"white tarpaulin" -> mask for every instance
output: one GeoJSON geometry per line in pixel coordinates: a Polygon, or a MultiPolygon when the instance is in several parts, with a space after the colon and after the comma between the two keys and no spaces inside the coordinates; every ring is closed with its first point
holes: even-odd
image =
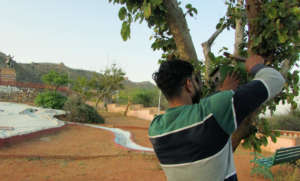
{"type": "Polygon", "coordinates": [[[6,138],[14,136],[32,133],[34,132],[52,128],[60,127],[66,124],[62,121],[58,120],[53,116],[63,114],[66,112],[59,110],[49,109],[45,109],[31,106],[23,104],[10,103],[6,102],[0,102],[0,138],[6,138]]]}
{"type": "MultiPolygon", "coordinates": [[[[53,117],[56,115],[66,114],[61,110],[47,109],[35,107],[23,104],[10,103],[4,102],[0,102],[0,139],[8,138],[14,136],[33,133],[34,132],[52,128],[60,127],[64,125],[64,122],[53,117]]],[[[138,145],[131,140],[131,133],[117,128],[109,128],[101,126],[90,124],[86,124],[72,123],[75,124],[97,128],[98,128],[113,132],[115,135],[115,142],[127,148],[142,151],[153,151],[153,149],[145,147],[138,145]]]]}

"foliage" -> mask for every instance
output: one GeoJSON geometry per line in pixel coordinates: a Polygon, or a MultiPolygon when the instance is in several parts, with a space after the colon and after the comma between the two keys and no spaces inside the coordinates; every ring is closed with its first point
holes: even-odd
{"type": "MultiPolygon", "coordinates": [[[[109,0],[109,2],[121,4],[122,6],[119,11],[119,20],[123,21],[121,31],[121,35],[124,41],[129,40],[131,31],[130,30],[131,25],[133,22],[137,22],[141,23],[146,20],[148,27],[152,29],[154,33],[150,38],[150,40],[155,39],[151,46],[153,50],[162,50],[163,52],[161,61],[166,60],[168,56],[173,55],[178,56],[178,52],[176,52],[176,47],[174,39],[171,35],[170,29],[167,24],[167,18],[166,14],[167,10],[163,4],[163,0],[146,0],[142,1],[124,0],[109,0]]],[[[190,4],[185,5],[186,10],[185,15],[193,16],[197,14],[197,9],[190,4]]]]}
{"type": "Polygon", "coordinates": [[[298,170],[300,167],[300,160],[293,161],[291,162],[287,162],[286,164],[281,164],[280,167],[282,167],[282,165],[284,165],[288,166],[284,169],[280,169],[276,171],[277,172],[273,175],[270,169],[270,168],[264,166],[260,164],[258,160],[261,159],[265,158],[262,154],[255,152],[254,153],[250,153],[254,155],[254,159],[250,161],[250,162],[254,164],[254,166],[251,170],[251,175],[260,175],[267,179],[274,180],[282,180],[286,181],[289,180],[293,181],[297,179],[297,173],[299,173],[298,170]]]}
{"type": "Polygon", "coordinates": [[[142,104],[146,107],[156,107],[158,104],[157,105],[158,95],[155,91],[151,90],[139,90],[133,95],[132,102],[134,104],[142,104]]]}
{"type": "MultiPolygon", "coordinates": [[[[216,27],[217,30],[223,27],[236,29],[236,19],[242,19],[242,25],[246,25],[251,21],[255,31],[253,35],[249,33],[249,29],[245,28],[243,35],[243,41],[240,47],[239,54],[248,58],[248,52],[253,52],[262,55],[267,60],[266,64],[273,67],[278,70],[288,69],[286,76],[287,82],[282,93],[274,99],[266,104],[257,111],[256,115],[266,110],[268,107],[273,113],[280,101],[291,103],[295,110],[297,106],[293,98],[298,95],[299,89],[298,83],[299,79],[298,71],[290,72],[292,67],[297,66],[296,61],[299,60],[299,39],[300,2],[297,0],[290,0],[286,1],[280,0],[263,0],[258,2],[261,3],[260,9],[254,21],[247,19],[245,6],[239,5],[236,0],[226,0],[227,12],[225,16],[221,18],[216,27]],[[283,61],[288,61],[287,66],[283,61]]],[[[146,0],[142,1],[126,0],[108,0],[110,2],[122,4],[119,13],[119,17],[123,24],[121,30],[121,36],[126,41],[130,36],[130,24],[137,21],[141,22],[146,21],[148,26],[155,33],[149,38],[154,40],[151,46],[153,50],[163,50],[162,58],[159,62],[167,60],[171,56],[178,56],[176,45],[167,22],[167,10],[164,6],[163,0],[146,0]]],[[[252,116],[254,120],[251,129],[250,134],[245,140],[244,146],[249,148],[252,147],[259,152],[261,145],[267,144],[266,138],[270,136],[274,142],[278,134],[272,132],[268,122],[264,119],[260,119],[256,116],[252,116]]],[[[241,82],[245,82],[252,79],[246,73],[242,64],[222,56],[216,56],[211,52],[212,63],[209,66],[212,71],[219,67],[220,76],[219,83],[225,78],[226,73],[235,71],[239,73],[241,78],[241,82]]],[[[204,82],[202,88],[204,96],[212,94],[216,88],[216,82],[211,80],[208,82],[204,82]]],[[[188,10],[183,14],[193,16],[197,14],[197,9],[190,4],[184,7],[188,10]]],[[[206,66],[201,62],[197,62],[195,66],[203,76],[206,66]]]]}
{"type": "Polygon", "coordinates": [[[300,110],[299,108],[296,110],[292,111],[288,114],[282,115],[275,115],[269,118],[268,119],[269,123],[270,122],[272,129],[282,130],[299,131],[300,131],[300,110]]]}
{"type": "Polygon", "coordinates": [[[114,94],[119,90],[123,88],[123,84],[122,82],[124,79],[125,74],[122,69],[116,66],[116,64],[114,64],[109,68],[108,68],[103,71],[103,75],[95,74],[90,83],[92,88],[96,90],[95,96],[97,97],[96,106],[96,108],[98,104],[101,100],[105,102],[109,99],[111,99],[114,94]]]}
{"type": "Polygon", "coordinates": [[[78,77],[75,81],[72,81],[72,90],[78,94],[79,96],[83,98],[83,100],[89,100],[91,98],[92,94],[92,81],[87,79],[86,77],[80,77],[82,76],[78,77]]]}
{"type": "Polygon", "coordinates": [[[246,138],[242,144],[243,146],[244,147],[249,149],[252,148],[257,152],[261,152],[261,146],[267,146],[268,142],[267,138],[270,137],[272,141],[276,143],[278,135],[279,137],[280,135],[280,133],[276,131],[273,131],[269,123],[266,119],[262,118],[258,119],[254,119],[253,123],[250,128],[250,135],[246,138]]]}
{"type": "Polygon", "coordinates": [[[264,158],[264,156],[256,152],[254,152],[253,155],[254,155],[254,159],[250,161],[252,162],[250,163],[254,163],[254,167],[251,170],[251,175],[255,175],[253,174],[264,176],[264,178],[271,179],[272,181],[274,180],[273,175],[269,167],[261,166],[263,165],[259,164],[258,160],[264,158]]]}
{"type": "Polygon", "coordinates": [[[92,106],[85,104],[82,98],[77,96],[71,96],[73,97],[69,97],[64,106],[64,110],[67,111],[67,116],[68,120],[76,122],[87,123],[104,123],[104,118],[100,116],[97,112],[92,106]]]}
{"type": "Polygon", "coordinates": [[[53,70],[52,71],[51,69],[49,73],[42,76],[42,79],[44,83],[55,87],[55,91],[61,86],[67,85],[68,81],[68,75],[64,74],[60,74],[53,70]]]}
{"type": "Polygon", "coordinates": [[[47,92],[39,93],[37,96],[34,101],[34,103],[38,106],[40,106],[46,108],[58,109],[62,109],[67,99],[68,98],[64,96],[59,93],[55,93],[54,91],[45,91],[47,92]]]}
{"type": "MultiPolygon", "coordinates": [[[[149,89],[137,88],[135,89],[127,89],[120,91],[119,96],[117,101],[115,101],[116,103],[121,104],[128,104],[128,99],[130,99],[133,104],[142,104],[146,107],[156,107],[158,106],[159,98],[159,91],[157,88],[153,89],[149,89]]],[[[163,110],[167,108],[167,103],[168,105],[166,98],[161,93],[161,109],[163,110]]]]}

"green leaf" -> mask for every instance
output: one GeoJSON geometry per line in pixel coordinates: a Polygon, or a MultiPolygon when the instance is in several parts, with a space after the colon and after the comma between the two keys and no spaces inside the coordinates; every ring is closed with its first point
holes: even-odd
{"type": "Polygon", "coordinates": [[[127,14],[127,11],[125,7],[122,7],[119,11],[119,15],[118,13],[119,16],[119,18],[122,22],[124,20],[127,14]]]}
{"type": "Polygon", "coordinates": [[[144,16],[147,20],[151,15],[151,3],[147,3],[146,5],[145,3],[144,10],[144,16]]]}
{"type": "Polygon", "coordinates": [[[262,142],[263,145],[266,146],[267,146],[268,142],[267,138],[265,136],[261,138],[262,142]]]}
{"type": "Polygon", "coordinates": [[[285,43],[287,41],[288,37],[287,33],[283,32],[277,31],[278,38],[280,43],[285,43]]]}
{"type": "Polygon", "coordinates": [[[270,8],[268,12],[267,11],[267,16],[271,19],[275,19],[277,16],[277,10],[274,8],[270,8]]]}
{"type": "Polygon", "coordinates": [[[150,0],[150,1],[154,8],[155,7],[161,5],[163,2],[163,0],[150,0]]]}
{"type": "Polygon", "coordinates": [[[262,36],[259,36],[255,38],[253,44],[255,47],[259,45],[262,41],[262,36]]]}
{"type": "Polygon", "coordinates": [[[216,26],[216,29],[220,29],[222,25],[222,23],[218,23],[216,26]]]}
{"type": "Polygon", "coordinates": [[[126,22],[123,22],[122,25],[121,31],[121,35],[124,41],[126,41],[129,37],[130,39],[130,24],[126,22]]]}
{"type": "Polygon", "coordinates": [[[192,9],[192,5],[191,4],[187,4],[185,7],[188,9],[192,9]]]}

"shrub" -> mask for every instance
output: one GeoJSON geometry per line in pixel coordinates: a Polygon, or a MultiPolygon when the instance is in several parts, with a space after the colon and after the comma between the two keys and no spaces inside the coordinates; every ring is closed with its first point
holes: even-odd
{"type": "Polygon", "coordinates": [[[156,99],[158,99],[158,96],[154,94],[156,93],[153,91],[146,90],[142,90],[138,92],[133,96],[132,102],[135,104],[142,104],[146,107],[157,106],[156,101],[157,103],[156,99]]]}
{"type": "Polygon", "coordinates": [[[300,116],[300,109],[298,109],[293,111],[288,114],[282,115],[273,116],[270,118],[269,119],[271,125],[273,129],[287,130],[294,131],[300,131],[300,120],[299,122],[300,116]]]}
{"type": "MultiPolygon", "coordinates": [[[[147,89],[137,88],[133,89],[121,90],[117,100],[113,101],[116,103],[121,104],[128,104],[128,99],[130,99],[132,104],[142,104],[146,107],[156,107],[158,106],[159,98],[159,90],[157,89],[147,89]]],[[[164,110],[168,107],[168,103],[166,99],[162,93],[161,98],[161,109],[164,110]]]]}
{"type": "Polygon", "coordinates": [[[46,91],[48,92],[39,93],[35,99],[34,101],[35,105],[40,106],[46,108],[58,109],[62,109],[67,99],[68,98],[64,96],[57,92],[51,91],[46,91]]]}
{"type": "Polygon", "coordinates": [[[64,106],[64,110],[68,113],[67,114],[66,116],[68,120],[76,122],[87,123],[104,123],[104,118],[99,115],[96,110],[92,106],[85,104],[81,97],[75,96],[71,96],[73,97],[69,97],[64,106]]]}

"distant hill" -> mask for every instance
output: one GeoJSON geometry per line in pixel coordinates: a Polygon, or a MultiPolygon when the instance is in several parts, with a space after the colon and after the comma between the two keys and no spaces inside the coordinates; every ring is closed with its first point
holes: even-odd
{"type": "MultiPolygon", "coordinates": [[[[58,64],[50,63],[31,63],[27,64],[23,63],[15,63],[15,68],[17,76],[16,78],[18,82],[23,82],[42,83],[41,77],[45,74],[47,74],[50,70],[54,70],[59,73],[66,73],[69,75],[70,79],[75,80],[78,76],[83,76],[87,78],[91,78],[95,72],[86,70],[76,69],[70,68],[66,66],[62,63],[58,64]]],[[[155,85],[150,82],[147,81],[143,82],[133,82],[129,80],[124,80],[124,87],[127,89],[141,88],[148,89],[154,89],[155,85]]],[[[6,66],[5,62],[6,56],[4,53],[0,52],[0,68],[2,68],[6,66]]]]}

